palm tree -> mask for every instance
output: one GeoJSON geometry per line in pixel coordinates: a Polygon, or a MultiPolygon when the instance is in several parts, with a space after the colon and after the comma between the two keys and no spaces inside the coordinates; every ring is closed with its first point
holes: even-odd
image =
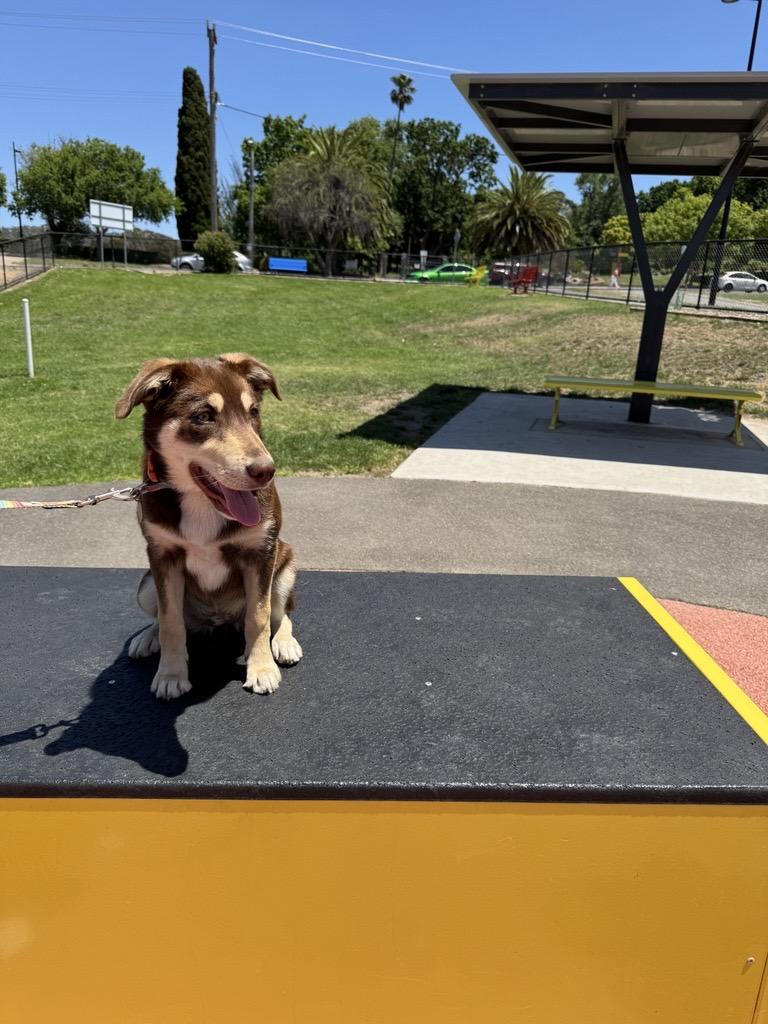
{"type": "Polygon", "coordinates": [[[570,224],[563,212],[565,201],[563,194],[547,187],[552,175],[527,172],[510,167],[508,184],[488,193],[480,199],[475,213],[473,226],[475,247],[480,251],[518,255],[560,247],[568,236],[570,224]]]}
{"type": "Polygon", "coordinates": [[[325,273],[330,275],[338,246],[354,241],[358,244],[378,244],[391,230],[391,212],[387,199],[383,166],[373,161],[364,137],[353,125],[341,130],[331,126],[314,131],[307,140],[305,154],[300,158],[283,161],[274,172],[268,209],[284,237],[291,238],[298,233],[306,237],[312,246],[324,251],[325,255],[319,258],[325,273]]]}
{"type": "Polygon", "coordinates": [[[404,108],[412,103],[415,93],[415,86],[413,81],[407,74],[399,74],[390,78],[395,88],[390,91],[390,101],[397,106],[397,117],[389,169],[389,177],[391,181],[399,135],[401,115],[404,108]]]}

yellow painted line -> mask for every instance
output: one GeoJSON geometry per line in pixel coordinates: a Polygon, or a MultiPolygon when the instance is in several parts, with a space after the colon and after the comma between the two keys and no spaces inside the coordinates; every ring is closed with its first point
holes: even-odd
{"type": "Polygon", "coordinates": [[[721,667],[690,635],[682,626],[647,590],[637,579],[630,577],[618,577],[619,581],[666,633],[696,667],[740,716],[764,742],[768,745],[768,717],[721,667]]]}

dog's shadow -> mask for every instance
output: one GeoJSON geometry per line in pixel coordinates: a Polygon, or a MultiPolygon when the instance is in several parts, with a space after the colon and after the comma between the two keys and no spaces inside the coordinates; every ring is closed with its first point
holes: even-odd
{"type": "Polygon", "coordinates": [[[177,735],[176,721],[189,707],[209,700],[232,680],[244,675],[245,670],[236,666],[236,659],[242,654],[243,636],[234,629],[222,628],[209,635],[188,637],[191,693],[171,701],[158,700],[149,690],[158,662],[158,655],[136,661],[127,656],[127,642],[116,660],[101,672],[91,686],[89,702],[74,720],[63,723],[65,731],[44,747],[44,754],[53,757],[85,748],[113,757],[131,760],[153,774],[169,777],[178,776],[186,770],[190,757],[177,735]]]}

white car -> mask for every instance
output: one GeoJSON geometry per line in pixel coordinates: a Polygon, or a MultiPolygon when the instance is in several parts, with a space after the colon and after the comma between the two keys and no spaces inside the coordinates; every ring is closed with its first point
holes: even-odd
{"type": "MultiPolygon", "coordinates": [[[[174,257],[171,261],[171,266],[175,269],[182,271],[193,272],[203,272],[205,265],[203,257],[196,253],[182,255],[179,257],[174,257]]],[[[238,251],[233,250],[233,256],[237,266],[237,270],[241,272],[250,272],[253,268],[251,262],[248,257],[238,251]]]]}
{"type": "Polygon", "coordinates": [[[754,291],[764,293],[768,290],[768,280],[759,278],[752,274],[747,272],[727,272],[719,277],[718,282],[718,289],[726,292],[735,291],[752,292],[754,291]]]}

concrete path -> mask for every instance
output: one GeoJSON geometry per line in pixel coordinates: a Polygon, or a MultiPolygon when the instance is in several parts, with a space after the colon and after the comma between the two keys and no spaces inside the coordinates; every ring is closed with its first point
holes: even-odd
{"type": "MultiPolygon", "coordinates": [[[[279,488],[284,508],[284,536],[296,546],[300,567],[323,569],[583,575],[631,575],[639,577],[655,596],[768,615],[768,508],[764,504],[675,498],[663,495],[540,486],[355,477],[279,479],[279,488]]],[[[133,506],[111,501],[94,508],[72,511],[0,511],[0,565],[139,567],[147,564],[133,506]]],[[[104,483],[0,492],[2,498],[72,497],[106,490],[104,483]]]]}
{"type": "Polygon", "coordinates": [[[626,420],[628,403],[564,398],[561,404],[561,423],[554,432],[548,430],[553,400],[540,396],[484,393],[446,424],[397,468],[394,478],[495,482],[629,492],[768,505],[768,422],[753,418],[745,421],[745,447],[741,449],[725,438],[734,425],[732,416],[686,408],[655,407],[651,425],[629,424],[626,420]]]}

